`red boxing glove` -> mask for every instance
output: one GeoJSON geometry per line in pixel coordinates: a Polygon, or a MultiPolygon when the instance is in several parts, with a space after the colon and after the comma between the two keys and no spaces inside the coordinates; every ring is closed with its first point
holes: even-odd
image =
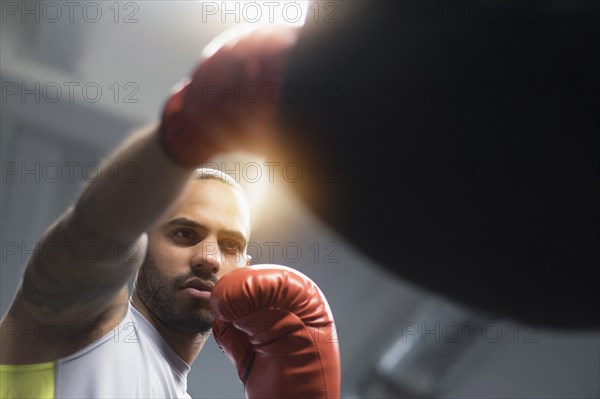
{"type": "Polygon", "coordinates": [[[283,26],[265,26],[237,36],[224,44],[213,54],[208,55],[197,67],[190,78],[177,89],[164,106],[159,133],[167,154],[178,163],[187,167],[196,167],[218,152],[236,149],[254,149],[260,146],[266,132],[272,124],[281,95],[283,74],[286,63],[286,54],[296,41],[298,28],[283,26]]]}
{"type": "Polygon", "coordinates": [[[217,342],[237,368],[238,374],[244,385],[247,398],[339,398],[341,381],[339,348],[332,313],[323,294],[313,281],[301,273],[288,267],[276,265],[260,265],[237,269],[221,278],[213,289],[210,302],[215,318],[213,333],[217,342]]]}

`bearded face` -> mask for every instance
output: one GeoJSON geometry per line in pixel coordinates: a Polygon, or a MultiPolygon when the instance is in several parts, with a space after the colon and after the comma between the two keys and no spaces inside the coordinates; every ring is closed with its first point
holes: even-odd
{"type": "Polygon", "coordinates": [[[214,317],[210,309],[210,291],[219,278],[231,271],[249,264],[246,255],[250,227],[248,206],[245,198],[236,188],[217,180],[193,180],[187,187],[180,200],[148,233],[148,249],[146,257],[139,271],[135,285],[135,292],[152,316],[169,328],[179,331],[195,333],[204,333],[210,330],[214,321],[214,317]]]}
{"type": "MultiPolygon", "coordinates": [[[[188,281],[197,278],[203,279],[207,276],[197,276],[193,271],[175,276],[168,276],[161,274],[161,267],[156,264],[149,252],[140,269],[136,283],[136,289],[139,297],[154,316],[167,326],[175,330],[194,333],[206,333],[212,328],[214,317],[209,308],[208,300],[183,298],[182,289],[188,281]]],[[[207,279],[214,285],[217,280],[217,275],[211,274],[207,279]]]]}

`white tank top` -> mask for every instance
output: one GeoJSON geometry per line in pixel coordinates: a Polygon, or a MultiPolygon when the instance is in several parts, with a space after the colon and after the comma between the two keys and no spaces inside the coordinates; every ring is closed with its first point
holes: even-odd
{"type": "Polygon", "coordinates": [[[191,398],[187,391],[187,375],[191,367],[178,356],[146,318],[130,304],[125,317],[118,327],[94,343],[71,355],[55,361],[54,392],[55,398],[191,398]]]}

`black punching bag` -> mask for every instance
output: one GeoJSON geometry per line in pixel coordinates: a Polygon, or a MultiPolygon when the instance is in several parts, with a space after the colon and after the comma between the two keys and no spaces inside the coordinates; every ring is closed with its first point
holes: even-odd
{"type": "Polygon", "coordinates": [[[383,268],[412,283],[470,307],[541,326],[564,328],[596,328],[600,326],[599,297],[599,224],[600,4],[592,1],[470,2],[339,1],[314,3],[286,73],[287,94],[283,99],[281,124],[290,159],[303,163],[307,173],[300,183],[289,185],[318,216],[383,268]]]}

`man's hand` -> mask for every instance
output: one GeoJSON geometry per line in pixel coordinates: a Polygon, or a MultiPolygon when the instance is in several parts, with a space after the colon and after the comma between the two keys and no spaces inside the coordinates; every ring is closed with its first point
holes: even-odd
{"type": "Polygon", "coordinates": [[[298,28],[279,26],[269,26],[252,30],[227,41],[215,52],[207,56],[197,67],[190,78],[183,81],[166,103],[163,111],[160,133],[163,144],[168,154],[179,164],[190,167],[197,166],[219,152],[235,149],[250,150],[265,142],[265,135],[271,129],[281,91],[282,76],[286,62],[286,54],[296,41],[298,28]]]}
{"type": "Polygon", "coordinates": [[[340,363],[339,350],[332,313],[322,292],[308,277],[293,269],[277,265],[259,265],[235,270],[222,278],[212,291],[211,306],[216,318],[213,331],[217,343],[225,351],[236,367],[248,398],[340,398],[340,363]]]}

